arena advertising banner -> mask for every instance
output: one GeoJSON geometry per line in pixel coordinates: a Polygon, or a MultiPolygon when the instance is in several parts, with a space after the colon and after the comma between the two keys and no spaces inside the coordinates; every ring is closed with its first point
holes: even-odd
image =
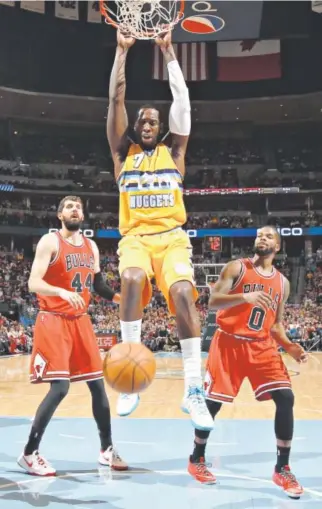
{"type": "MultiPolygon", "coordinates": [[[[189,237],[192,238],[198,238],[213,237],[217,236],[223,238],[227,238],[256,237],[257,228],[243,228],[239,229],[223,228],[218,228],[216,229],[192,229],[186,230],[189,237]]],[[[296,227],[286,227],[277,229],[283,238],[290,237],[315,236],[322,236],[322,227],[312,227],[308,228],[296,227]]],[[[49,232],[54,232],[58,230],[53,228],[48,230],[40,228],[17,227],[11,226],[0,226],[0,234],[7,233],[13,235],[15,234],[39,236],[43,235],[49,232]]],[[[85,237],[90,238],[120,239],[121,235],[117,229],[101,230],[84,229],[82,232],[85,237]]]]}
{"type": "MultiPolygon", "coordinates": [[[[257,228],[243,228],[239,229],[223,228],[221,229],[192,229],[186,230],[190,238],[201,238],[215,236],[226,238],[256,237],[257,228]]],[[[282,228],[277,228],[282,237],[318,236],[322,234],[322,227],[301,228],[301,227],[286,227],[282,228]]],[[[117,239],[121,238],[118,230],[97,230],[94,235],[97,238],[106,238],[117,239]]]]}
{"type": "Polygon", "coordinates": [[[263,5],[263,1],[231,1],[227,2],[221,1],[193,1],[189,0],[185,2],[185,13],[184,17],[176,26],[174,30],[173,37],[174,42],[188,42],[230,40],[255,39],[259,37],[261,24],[263,5]]]}
{"type": "Polygon", "coordinates": [[[100,350],[103,351],[107,351],[113,347],[117,342],[117,335],[115,334],[110,333],[102,331],[98,331],[96,334],[97,343],[100,350]]]}

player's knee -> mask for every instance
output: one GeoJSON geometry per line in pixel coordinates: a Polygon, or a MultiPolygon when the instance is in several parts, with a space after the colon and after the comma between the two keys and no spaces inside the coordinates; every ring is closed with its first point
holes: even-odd
{"type": "Polygon", "coordinates": [[[285,410],[290,409],[292,409],[294,405],[294,394],[292,390],[286,389],[283,389],[272,392],[272,398],[278,408],[285,410]]]}
{"type": "Polygon", "coordinates": [[[185,308],[194,302],[192,284],[188,281],[181,281],[176,283],[172,286],[170,290],[170,294],[172,298],[177,309],[181,307],[181,308],[185,308]]]}
{"type": "Polygon", "coordinates": [[[122,287],[134,287],[138,288],[139,287],[143,288],[144,285],[146,280],[146,275],[144,271],[142,269],[138,268],[129,268],[124,270],[121,276],[122,287]]]}
{"type": "Polygon", "coordinates": [[[52,398],[59,402],[63,400],[65,398],[69,391],[70,383],[68,380],[59,380],[52,382],[50,391],[52,398]]]}

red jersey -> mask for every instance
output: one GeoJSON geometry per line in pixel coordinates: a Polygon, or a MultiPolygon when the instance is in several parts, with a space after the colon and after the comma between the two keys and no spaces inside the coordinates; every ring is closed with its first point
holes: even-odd
{"type": "Polygon", "coordinates": [[[229,295],[259,291],[263,291],[271,295],[272,300],[272,304],[269,309],[246,303],[226,309],[220,310],[216,313],[216,321],[220,329],[225,332],[241,338],[262,340],[267,339],[270,335],[270,331],[275,322],[277,309],[279,304],[284,299],[284,292],[285,280],[283,275],[273,267],[271,275],[266,276],[261,274],[250,259],[241,259],[241,272],[238,279],[229,293],[229,295]]]}
{"type": "Polygon", "coordinates": [[[70,315],[78,315],[86,312],[91,298],[91,290],[94,277],[94,256],[90,240],[84,237],[82,245],[78,246],[73,245],[63,238],[59,232],[55,232],[58,240],[58,246],[56,254],[52,260],[43,279],[49,284],[66,290],[80,293],[85,302],[86,306],[82,309],[75,309],[66,301],[58,297],[38,295],[39,305],[41,310],[70,315]]]}

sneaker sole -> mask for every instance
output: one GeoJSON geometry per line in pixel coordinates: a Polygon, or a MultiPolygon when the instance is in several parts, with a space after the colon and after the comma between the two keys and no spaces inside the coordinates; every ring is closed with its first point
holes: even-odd
{"type": "MultiPolygon", "coordinates": [[[[214,427],[214,425],[213,425],[210,427],[206,427],[198,425],[191,417],[191,422],[194,428],[201,431],[212,431],[214,427]]],[[[182,412],[188,415],[190,415],[190,414],[187,408],[183,406],[181,406],[181,408],[182,412]]]]}
{"type": "Polygon", "coordinates": [[[217,479],[210,481],[211,480],[207,481],[202,481],[196,478],[189,470],[188,468],[188,472],[191,477],[197,482],[203,485],[213,485],[217,484],[217,479]]]}
{"type": "Polygon", "coordinates": [[[17,461],[18,466],[23,469],[26,474],[29,475],[37,477],[52,477],[56,476],[56,471],[52,473],[43,474],[39,474],[35,472],[30,472],[30,471],[26,469],[26,467],[22,465],[17,461]]]}
{"type": "Polygon", "coordinates": [[[278,484],[273,480],[273,483],[285,494],[290,498],[293,499],[300,499],[304,492],[304,491],[300,494],[295,494],[291,493],[286,490],[281,486],[278,484]]]}
{"type": "Polygon", "coordinates": [[[117,411],[117,415],[121,417],[125,417],[133,413],[137,408],[139,404],[140,400],[140,399],[139,397],[137,403],[133,406],[129,412],[125,413],[118,413],[117,411]]]}
{"type": "Polygon", "coordinates": [[[104,467],[109,468],[114,471],[125,471],[129,470],[129,468],[128,466],[124,467],[118,467],[112,466],[111,468],[108,464],[104,463],[100,462],[102,461],[98,461],[99,464],[104,467]]]}

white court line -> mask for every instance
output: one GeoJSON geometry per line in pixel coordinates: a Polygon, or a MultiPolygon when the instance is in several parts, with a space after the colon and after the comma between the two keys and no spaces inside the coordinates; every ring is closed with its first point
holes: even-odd
{"type": "Polygon", "coordinates": [[[116,440],[117,444],[125,444],[142,445],[156,445],[156,442],[147,442],[131,441],[120,441],[116,440]]]}
{"type": "MultiPolygon", "coordinates": [[[[117,475],[121,477],[124,475],[128,476],[135,473],[145,475],[149,474],[172,475],[191,475],[185,470],[155,470],[146,472],[138,470],[137,473],[130,470],[125,472],[117,471],[113,471],[113,476],[117,475]]],[[[216,477],[241,480],[246,481],[251,481],[258,482],[275,486],[275,484],[271,480],[248,476],[229,474],[222,474],[216,472],[216,477]]],[[[43,477],[41,478],[34,478],[30,480],[15,481],[8,483],[4,485],[0,485],[0,491],[7,488],[11,488],[17,485],[26,485],[32,483],[48,481],[49,478],[43,477]]],[[[322,492],[304,487],[304,493],[308,493],[317,497],[322,498],[322,492]]],[[[71,472],[64,475],[54,477],[54,479],[67,479],[70,477],[75,477],[74,473],[71,472]]],[[[76,477],[82,477],[94,475],[91,473],[85,472],[83,473],[77,473],[76,477]]]]}
{"type": "Polygon", "coordinates": [[[238,443],[230,442],[208,442],[207,445],[210,446],[217,446],[234,445],[238,445],[238,443]]]}
{"type": "Polygon", "coordinates": [[[81,440],[84,440],[85,438],[86,437],[72,435],[64,434],[59,434],[59,436],[69,438],[81,440]]]}

